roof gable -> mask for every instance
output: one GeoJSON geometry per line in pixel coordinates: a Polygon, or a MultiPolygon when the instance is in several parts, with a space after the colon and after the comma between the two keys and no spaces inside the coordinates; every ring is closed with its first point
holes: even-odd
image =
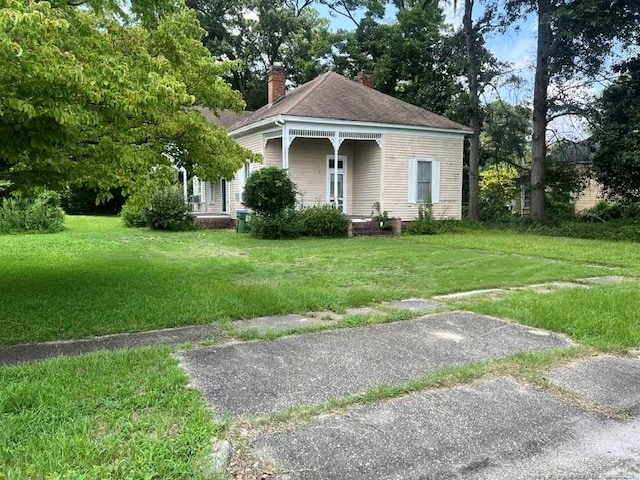
{"type": "Polygon", "coordinates": [[[280,115],[286,115],[349,121],[418,126],[469,132],[469,128],[438,115],[358,83],[334,72],[328,72],[305,84],[289,92],[275,102],[264,106],[231,127],[231,131],[246,127],[266,119],[280,115]]]}

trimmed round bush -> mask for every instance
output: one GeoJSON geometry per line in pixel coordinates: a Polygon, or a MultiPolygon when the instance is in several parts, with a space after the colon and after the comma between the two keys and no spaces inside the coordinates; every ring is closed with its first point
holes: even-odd
{"type": "Polygon", "coordinates": [[[276,167],[265,167],[255,172],[247,179],[243,195],[243,204],[258,214],[263,215],[274,215],[287,209],[293,208],[296,203],[296,185],[293,183],[286,170],[276,167]]]}
{"type": "Polygon", "coordinates": [[[293,209],[287,209],[272,215],[253,214],[251,218],[251,222],[249,223],[251,235],[257,238],[264,239],[290,239],[299,237],[301,233],[302,225],[301,213],[293,209]]]}
{"type": "Polygon", "coordinates": [[[195,228],[192,215],[190,213],[188,204],[184,200],[182,192],[176,188],[167,188],[160,191],[153,196],[151,200],[151,206],[146,212],[146,219],[149,227],[156,230],[180,231],[191,230],[195,228]]]}
{"type": "Polygon", "coordinates": [[[347,235],[349,219],[342,211],[330,205],[316,205],[302,210],[302,227],[303,235],[315,237],[343,237],[347,235]]]}

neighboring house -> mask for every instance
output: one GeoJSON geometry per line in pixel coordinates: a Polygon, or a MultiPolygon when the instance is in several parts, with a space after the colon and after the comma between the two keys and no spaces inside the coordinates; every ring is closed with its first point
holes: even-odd
{"type": "Polygon", "coordinates": [[[453,121],[374,90],[370,76],[361,74],[356,82],[331,71],[286,93],[284,68],[275,64],[269,71],[269,104],[256,111],[237,116],[226,113],[217,118],[204,108],[200,110],[213,122],[226,127],[233,138],[241,145],[263,156],[263,164],[245,165],[232,180],[221,179],[217,185],[194,180],[194,212],[201,215],[233,215],[240,208],[245,181],[252,172],[264,166],[277,166],[287,169],[299,192],[298,200],[301,205],[334,204],[352,217],[370,217],[376,201],[390,216],[410,220],[416,219],[420,205],[431,201],[435,218],[461,218],[462,200],[463,147],[465,135],[472,133],[470,129],[453,121]]]}
{"type": "MultiPolygon", "coordinates": [[[[575,211],[579,212],[593,207],[605,198],[603,186],[588,174],[591,168],[597,145],[595,145],[587,139],[579,142],[569,142],[567,143],[550,154],[550,159],[555,162],[567,164],[576,169],[576,172],[581,175],[586,175],[586,183],[582,191],[577,194],[573,200],[575,211]]],[[[516,200],[515,211],[522,216],[528,216],[530,203],[530,172],[522,175],[518,180],[518,184],[520,187],[520,196],[516,200]]]]}

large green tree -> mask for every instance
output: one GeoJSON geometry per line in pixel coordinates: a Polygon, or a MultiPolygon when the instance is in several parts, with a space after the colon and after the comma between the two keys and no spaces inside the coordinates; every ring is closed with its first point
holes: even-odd
{"type": "Polygon", "coordinates": [[[230,178],[245,160],[254,158],[253,154],[237,145],[222,129],[208,124],[202,115],[191,108],[196,103],[215,109],[242,109],[243,101],[221,77],[234,65],[214,60],[201,43],[203,32],[193,11],[177,6],[175,12],[146,18],[131,26],[105,13],[110,4],[101,3],[78,8],[74,5],[15,0],[0,0],[0,181],[11,190],[27,190],[42,186],[57,188],[67,184],[84,184],[104,190],[120,185],[132,191],[148,177],[175,164],[205,179],[230,178]]]}
{"type": "Polygon", "coordinates": [[[619,76],[610,86],[605,89],[598,103],[598,110],[591,143],[595,148],[595,155],[593,166],[598,180],[614,195],[627,199],[640,200],[640,55],[635,58],[618,66],[619,76]]]}
{"type": "Polygon", "coordinates": [[[201,23],[208,33],[204,43],[213,54],[239,62],[239,67],[233,71],[230,80],[234,88],[241,92],[249,109],[255,109],[267,104],[267,73],[269,66],[276,62],[282,63],[287,70],[289,80],[296,85],[307,82],[326,70],[332,42],[328,20],[320,17],[311,0],[187,0],[187,5],[196,10],[201,23]]]}
{"type": "Polygon", "coordinates": [[[537,45],[533,108],[532,164],[531,181],[531,218],[539,221],[544,219],[544,202],[545,192],[544,165],[547,154],[546,132],[549,121],[561,115],[574,113],[571,103],[559,102],[549,96],[549,84],[561,85],[568,80],[589,82],[606,68],[608,59],[619,44],[626,45],[639,41],[640,33],[640,2],[633,0],[506,0],[505,7],[511,19],[534,14],[537,20],[537,45]]]}

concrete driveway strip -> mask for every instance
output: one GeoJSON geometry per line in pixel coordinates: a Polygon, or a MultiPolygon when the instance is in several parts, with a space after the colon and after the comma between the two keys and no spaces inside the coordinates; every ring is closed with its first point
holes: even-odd
{"type": "Polygon", "coordinates": [[[636,415],[640,415],[640,358],[623,358],[608,356],[601,356],[558,368],[549,372],[548,377],[555,383],[586,397],[595,402],[636,415]]]}
{"type": "Polygon", "coordinates": [[[420,392],[374,405],[354,408],[342,414],[321,416],[311,424],[296,431],[269,433],[258,438],[254,444],[257,455],[275,467],[277,480],[296,480],[319,479],[332,480],[407,479],[554,479],[637,478],[640,449],[640,423],[620,423],[599,419],[560,402],[551,396],[506,379],[492,379],[454,388],[420,392]]]}
{"type": "Polygon", "coordinates": [[[281,338],[274,341],[263,341],[197,349],[179,353],[182,365],[187,369],[195,386],[199,387],[221,415],[251,416],[271,413],[289,407],[317,403],[364,391],[375,385],[400,385],[412,379],[446,367],[523,352],[568,346],[571,342],[562,336],[489,317],[465,312],[452,312],[423,317],[416,320],[281,338]]]}
{"type": "Polygon", "coordinates": [[[52,357],[78,355],[86,353],[108,350],[112,350],[162,344],[177,345],[187,342],[201,342],[223,337],[226,332],[217,324],[206,324],[193,326],[172,328],[142,332],[116,334],[90,338],[4,346],[0,346],[0,366],[16,364],[41,360],[52,357]]]}

